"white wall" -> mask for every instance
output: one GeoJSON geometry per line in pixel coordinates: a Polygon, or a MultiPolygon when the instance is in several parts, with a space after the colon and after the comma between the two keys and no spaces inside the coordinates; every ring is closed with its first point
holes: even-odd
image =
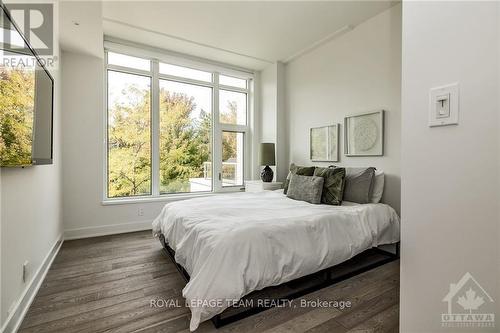
{"type": "MultiPolygon", "coordinates": [[[[259,143],[277,143],[277,97],[277,64],[273,64],[268,66],[260,72],[260,106],[259,110],[260,114],[259,121],[259,127],[260,131],[259,136],[259,143]]],[[[275,166],[271,166],[274,172],[274,181],[276,180],[277,174],[275,166]]]]}
{"type": "Polygon", "coordinates": [[[50,70],[55,80],[54,119],[53,164],[22,168],[3,168],[1,174],[1,270],[1,326],[5,325],[9,315],[8,311],[21,300],[21,297],[30,285],[36,271],[40,269],[45,258],[62,235],[61,180],[61,120],[60,93],[60,71],[50,70]],[[22,266],[25,261],[29,261],[28,272],[28,282],[22,283],[22,266]]]}
{"type": "Polygon", "coordinates": [[[87,236],[95,234],[143,229],[151,226],[151,222],[159,213],[164,203],[160,202],[150,203],[116,205],[106,206],[102,205],[103,193],[103,164],[104,132],[103,128],[104,114],[104,59],[87,55],[63,52],[63,97],[62,101],[64,110],[63,119],[63,191],[64,221],[66,233],[69,237],[80,236],[87,236]],[[138,208],[143,208],[145,216],[138,216],[138,208]],[[118,225],[119,229],[111,227],[118,225]]]}
{"type": "Polygon", "coordinates": [[[265,68],[260,75],[260,86],[261,90],[260,99],[261,104],[260,109],[261,114],[260,119],[260,142],[276,142],[277,110],[277,64],[272,64],[265,68]]]}
{"type": "Polygon", "coordinates": [[[287,141],[284,123],[285,116],[284,99],[285,94],[284,87],[284,72],[285,68],[283,63],[279,62],[270,65],[260,72],[260,103],[259,142],[268,142],[275,143],[276,162],[276,166],[271,166],[274,172],[274,180],[283,181],[286,177],[288,173],[288,162],[286,154],[287,148],[287,141]]]}
{"type": "MultiPolygon", "coordinates": [[[[497,295],[500,294],[500,245],[497,245],[497,269],[496,273],[498,278],[497,279],[497,295]]],[[[497,7],[497,51],[500,56],[500,22],[498,22],[500,19],[500,4],[497,7]]],[[[497,151],[497,170],[500,170],[500,133],[496,135],[498,138],[497,151]]],[[[500,64],[499,62],[497,73],[497,81],[500,90],[500,64]]],[[[497,225],[497,244],[500,244],[500,230],[500,226],[497,225]]],[[[497,301],[497,318],[500,314],[500,301],[497,301]]],[[[500,108],[500,94],[497,94],[497,107],[500,108]]],[[[497,216],[500,217],[500,205],[497,205],[497,216]]],[[[500,175],[497,180],[497,188],[500,188],[500,175]]],[[[498,124],[498,128],[500,129],[500,116],[497,116],[498,124]]],[[[500,197],[500,194],[497,195],[500,197]]]]}
{"type": "Polygon", "coordinates": [[[277,91],[276,112],[276,138],[277,142],[276,147],[276,163],[277,181],[284,181],[289,173],[288,150],[288,142],[286,123],[286,83],[285,79],[286,75],[286,67],[284,63],[278,62],[276,66],[277,76],[277,83],[276,87],[277,91]]]}
{"type": "MultiPolygon", "coordinates": [[[[440,315],[448,309],[442,300],[448,291],[450,283],[456,283],[468,270],[499,305],[500,299],[499,212],[499,131],[499,19],[498,2],[419,2],[405,1],[403,5],[402,118],[402,243],[401,278],[401,332],[435,332],[446,330],[441,328],[440,315]],[[429,128],[427,124],[429,88],[459,81],[460,85],[460,123],[456,126],[429,128]]],[[[465,329],[465,331],[489,331],[485,329],[465,329]]],[[[496,321],[499,326],[497,311],[496,321]]]]}
{"type": "Polygon", "coordinates": [[[400,203],[400,116],[401,6],[397,5],[359,25],[353,30],[329,42],[286,65],[286,99],[287,135],[289,142],[289,162],[305,165],[328,165],[334,163],[325,163],[311,162],[309,158],[309,131],[311,127],[325,126],[337,123],[341,124],[339,151],[340,161],[333,164],[349,166],[374,166],[386,172],[386,185],[383,201],[389,204],[399,211],[400,203]],[[343,122],[344,116],[382,109],[386,111],[385,152],[383,157],[347,157],[343,155],[343,122]]]}

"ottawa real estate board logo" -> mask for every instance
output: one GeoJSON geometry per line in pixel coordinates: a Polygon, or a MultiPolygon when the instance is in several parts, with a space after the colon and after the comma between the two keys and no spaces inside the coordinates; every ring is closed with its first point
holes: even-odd
{"type": "Polygon", "coordinates": [[[469,328],[488,328],[495,327],[495,316],[493,312],[494,302],[492,298],[468,271],[457,283],[451,283],[448,294],[444,297],[443,302],[447,302],[447,313],[441,314],[441,322],[443,327],[452,327],[456,328],[460,327],[469,328]]]}

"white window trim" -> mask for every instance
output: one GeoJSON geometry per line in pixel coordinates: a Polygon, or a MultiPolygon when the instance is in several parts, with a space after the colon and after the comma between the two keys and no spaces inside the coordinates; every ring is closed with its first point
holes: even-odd
{"type": "Polygon", "coordinates": [[[209,72],[218,72],[221,74],[243,79],[255,79],[256,73],[252,70],[212,61],[210,60],[197,57],[169,51],[135,43],[121,40],[113,41],[116,40],[105,35],[104,47],[105,51],[109,51],[131,56],[148,59],[156,59],[163,62],[179,66],[182,66],[209,72]]]}
{"type": "Polygon", "coordinates": [[[102,205],[108,205],[138,203],[164,201],[166,202],[213,195],[244,190],[244,181],[252,178],[254,166],[252,145],[254,141],[253,134],[255,115],[255,73],[248,71],[242,71],[202,61],[193,60],[188,57],[172,56],[168,51],[162,52],[147,50],[142,48],[105,41],[104,81],[103,144],[103,168],[102,205]],[[159,194],[159,166],[159,105],[159,79],[168,80],[213,88],[212,110],[212,192],[200,192],[163,194],[159,194]],[[151,176],[151,195],[112,198],[108,197],[108,99],[107,70],[112,70],[151,77],[151,176]],[[218,180],[218,176],[222,171],[222,131],[241,132],[244,136],[243,177],[243,185],[222,186],[222,181],[218,180]],[[220,124],[219,119],[219,96],[218,91],[222,90],[247,93],[247,104],[246,125],[220,124]],[[213,81],[209,82],[174,76],[159,73],[159,62],[213,72],[213,81]],[[151,60],[151,70],[147,71],[115,65],[107,65],[107,52],[113,52],[151,60]],[[218,80],[220,74],[248,80],[248,85],[247,89],[223,85],[219,85],[218,80]]]}

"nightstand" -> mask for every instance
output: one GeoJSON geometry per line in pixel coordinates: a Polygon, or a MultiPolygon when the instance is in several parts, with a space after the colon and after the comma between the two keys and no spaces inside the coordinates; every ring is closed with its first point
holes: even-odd
{"type": "Polygon", "coordinates": [[[245,192],[254,192],[271,191],[280,189],[284,186],[282,182],[264,182],[259,180],[257,181],[246,181],[245,184],[245,192]]]}

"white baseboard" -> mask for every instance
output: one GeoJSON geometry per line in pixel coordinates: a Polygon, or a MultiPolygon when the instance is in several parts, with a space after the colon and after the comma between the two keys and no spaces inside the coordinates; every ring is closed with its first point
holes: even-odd
{"type": "Polygon", "coordinates": [[[137,231],[150,230],[152,229],[152,221],[148,220],[149,221],[142,221],[126,223],[119,224],[98,226],[94,227],[90,227],[71,229],[65,230],[64,235],[64,239],[67,240],[94,237],[101,236],[124,233],[137,231]]]}
{"type": "Polygon", "coordinates": [[[15,333],[19,328],[28,310],[40,287],[52,263],[59,251],[64,240],[61,234],[51,249],[42,262],[41,266],[39,268],[35,273],[33,277],[13,308],[13,310],[9,315],[4,325],[1,330],[2,333],[15,333]]]}
{"type": "Polygon", "coordinates": [[[152,226],[152,221],[139,221],[130,223],[81,228],[65,230],[64,235],[60,235],[51,249],[42,262],[42,264],[36,272],[26,288],[16,303],[0,331],[2,333],[15,333],[19,328],[48,271],[52,263],[59,251],[64,240],[84,238],[100,236],[146,230],[151,230],[152,226]]]}

